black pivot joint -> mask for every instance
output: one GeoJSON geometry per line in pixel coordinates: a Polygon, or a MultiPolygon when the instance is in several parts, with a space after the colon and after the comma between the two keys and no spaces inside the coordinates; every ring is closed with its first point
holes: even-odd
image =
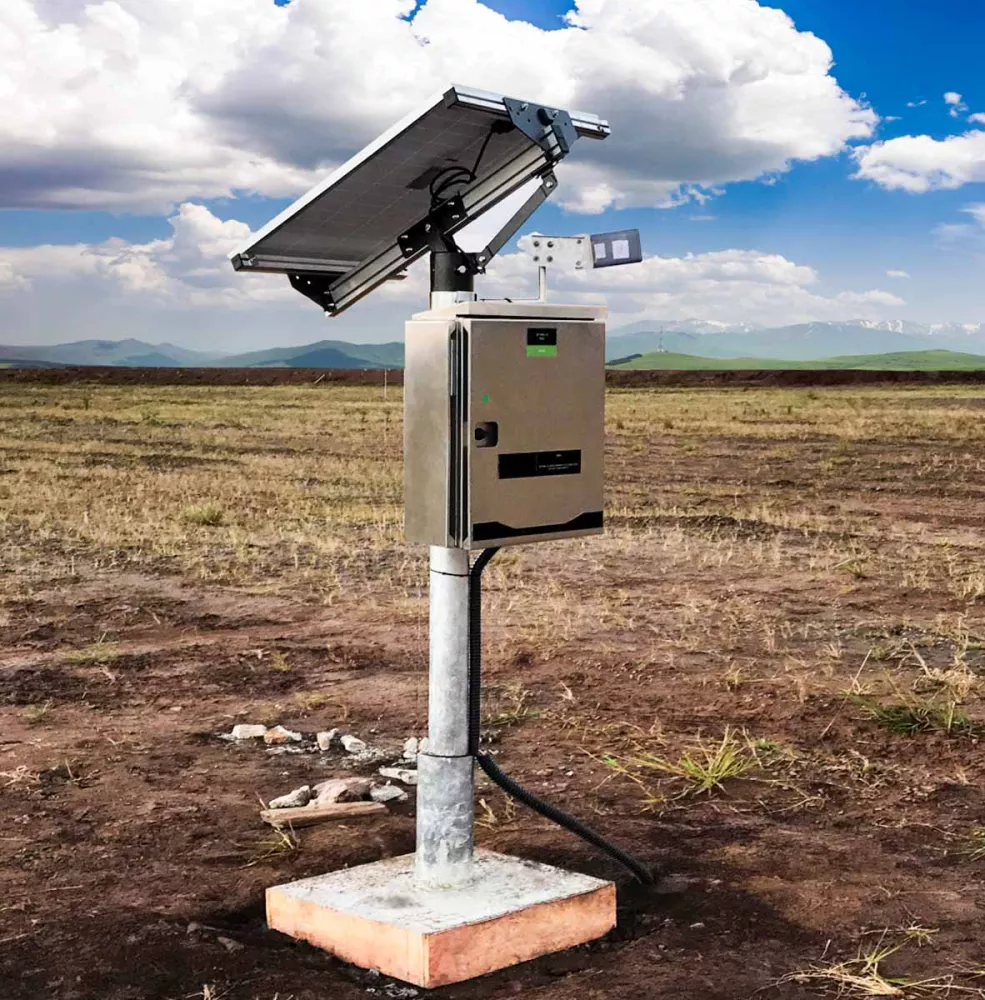
{"type": "Polygon", "coordinates": [[[474,292],[474,277],[478,270],[476,255],[464,252],[453,245],[449,248],[431,250],[430,267],[431,291],[436,292],[474,292]]]}

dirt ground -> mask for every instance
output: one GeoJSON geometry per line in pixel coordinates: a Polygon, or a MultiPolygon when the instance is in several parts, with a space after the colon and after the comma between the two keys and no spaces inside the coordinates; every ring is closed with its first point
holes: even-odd
{"type": "MultiPolygon", "coordinates": [[[[67,385],[85,383],[98,385],[209,386],[262,386],[336,383],[351,385],[403,385],[403,369],[228,368],[88,366],[60,366],[49,368],[0,368],[0,384],[67,385]]],[[[790,387],[900,385],[985,385],[985,371],[890,371],[839,369],[825,370],[775,369],[753,370],[644,370],[610,370],[606,372],[607,384],[613,387],[679,386],[712,388],[730,386],[777,386],[790,387]]]]}
{"type": "MultiPolygon", "coordinates": [[[[440,991],[437,998],[770,998],[985,995],[982,929],[985,912],[985,705],[985,508],[985,387],[937,386],[611,389],[608,404],[606,536],[502,551],[486,572],[486,732],[502,766],[536,791],[577,813],[659,870],[657,886],[644,889],[585,845],[478,782],[478,844],[618,881],[620,926],[604,940],[440,991]]],[[[308,734],[337,726],[397,755],[407,736],[425,734],[427,647],[425,553],[400,540],[400,389],[331,384],[260,387],[35,385],[7,382],[0,391],[0,994],[10,1000],[337,1000],[424,995],[265,929],[262,900],[266,886],[413,850],[413,799],[382,816],[298,831],[296,842],[279,841],[258,821],[259,801],[329,776],[374,772],[338,751],[279,754],[218,738],[237,722],[280,723],[308,734]]]]}

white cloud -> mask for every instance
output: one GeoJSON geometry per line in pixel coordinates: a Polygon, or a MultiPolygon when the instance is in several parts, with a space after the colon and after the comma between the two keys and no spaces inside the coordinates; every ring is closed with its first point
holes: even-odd
{"type": "MultiPolygon", "coordinates": [[[[400,338],[404,319],[427,303],[427,266],[414,266],[404,282],[392,282],[327,328],[317,308],[291,289],[283,275],[236,275],[225,258],[227,251],[250,235],[248,226],[235,220],[222,221],[202,206],[185,202],[171,220],[172,236],[137,245],[115,240],[100,243],[0,249],[0,304],[6,318],[4,340],[56,342],[85,336],[111,336],[118,327],[132,336],[233,350],[354,335],[357,340],[391,340],[400,338]]],[[[823,319],[880,318],[904,303],[899,297],[880,290],[821,294],[817,271],[781,256],[741,248],[675,257],[648,257],[642,264],[582,273],[550,274],[554,298],[608,303],[616,323],[644,317],[695,316],[710,320],[777,325],[823,319]]],[[[487,275],[476,279],[481,297],[535,296],[536,268],[525,255],[513,251],[495,259],[487,275]]]]}
{"type": "Polygon", "coordinates": [[[985,230],[985,203],[978,203],[966,206],[962,209],[965,213],[970,214],[981,228],[985,230]]]}
{"type": "Polygon", "coordinates": [[[971,123],[985,124],[985,113],[977,112],[969,115],[967,120],[971,123]]]}
{"type": "Polygon", "coordinates": [[[842,91],[831,73],[831,51],[822,40],[796,29],[788,15],[750,0],[581,0],[563,28],[551,33],[505,18],[475,0],[429,0],[411,22],[412,0],[296,0],[281,8],[266,0],[102,0],[4,0],[0,7],[0,185],[5,206],[162,211],[183,200],[252,192],[281,197],[300,191],[428,95],[454,81],[599,113],[612,119],[614,134],[606,143],[584,143],[563,177],[562,198],[584,212],[615,206],[667,204],[731,181],[758,178],[838,151],[851,139],[868,137],[878,118],[842,91]]]}
{"type": "Polygon", "coordinates": [[[945,103],[949,106],[949,116],[956,118],[962,113],[967,110],[967,106],[963,101],[962,95],[958,92],[950,91],[943,95],[945,103]]]}
{"type": "Polygon", "coordinates": [[[965,214],[970,215],[973,221],[969,223],[943,223],[934,228],[934,233],[940,245],[949,249],[967,249],[980,250],[985,241],[985,203],[974,203],[963,207],[961,211],[965,214]]]}
{"type": "Polygon", "coordinates": [[[916,101],[910,101],[906,103],[906,108],[915,108],[923,106],[927,104],[927,99],[921,99],[916,101]]]}
{"type": "MultiPolygon", "coordinates": [[[[677,257],[647,257],[642,264],[586,272],[550,273],[549,280],[555,300],[576,299],[606,303],[610,308],[614,325],[642,318],[693,317],[720,322],[780,325],[817,320],[843,320],[859,318],[881,318],[906,303],[897,296],[881,290],[847,291],[825,296],[811,288],[821,282],[815,269],[791,261],[782,256],[739,248],[677,257]]],[[[523,254],[513,253],[496,259],[480,290],[480,295],[535,295],[534,265],[523,254]]]]}
{"type": "Polygon", "coordinates": [[[296,295],[282,278],[238,277],[228,264],[227,254],[250,235],[249,226],[234,220],[223,222],[203,206],[185,202],[170,220],[172,237],[135,245],[115,238],[98,244],[44,245],[29,247],[0,247],[0,292],[18,292],[43,299],[67,284],[82,283],[105,298],[108,313],[115,298],[138,297],[153,307],[205,308],[219,306],[230,309],[252,303],[293,301],[296,295]]]}
{"type": "Polygon", "coordinates": [[[938,140],[926,135],[910,135],[874,143],[856,150],[854,154],[859,166],[855,178],[871,180],[886,189],[921,193],[933,190],[958,188],[965,184],[985,180],[985,131],[973,130],[963,134],[938,140]]]}
{"type": "Polygon", "coordinates": [[[886,271],[887,276],[894,279],[906,279],[910,278],[910,274],[904,270],[899,270],[891,269],[886,271]]]}

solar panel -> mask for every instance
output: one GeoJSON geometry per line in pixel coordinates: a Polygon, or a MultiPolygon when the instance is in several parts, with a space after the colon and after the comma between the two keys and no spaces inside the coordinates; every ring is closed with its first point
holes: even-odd
{"type": "MultiPolygon", "coordinates": [[[[542,184],[510,222],[514,232],[556,185],[552,169],[579,136],[604,138],[610,133],[607,123],[593,115],[561,110],[462,87],[452,87],[394,126],[270,222],[229,257],[235,269],[288,274],[294,286],[336,315],[433,248],[437,229],[446,238],[537,177],[542,184]]],[[[506,242],[501,233],[477,258],[481,267],[506,242]]]]}

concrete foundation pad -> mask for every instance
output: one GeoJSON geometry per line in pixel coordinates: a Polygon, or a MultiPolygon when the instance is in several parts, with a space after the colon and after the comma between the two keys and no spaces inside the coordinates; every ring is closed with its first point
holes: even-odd
{"type": "Polygon", "coordinates": [[[426,888],[415,882],[413,854],[273,887],[266,892],[268,926],[324,949],[352,963],[425,988],[455,983],[601,937],[616,924],[615,884],[549,866],[481,850],[475,852],[474,879],[465,887],[452,889],[426,888]]]}

